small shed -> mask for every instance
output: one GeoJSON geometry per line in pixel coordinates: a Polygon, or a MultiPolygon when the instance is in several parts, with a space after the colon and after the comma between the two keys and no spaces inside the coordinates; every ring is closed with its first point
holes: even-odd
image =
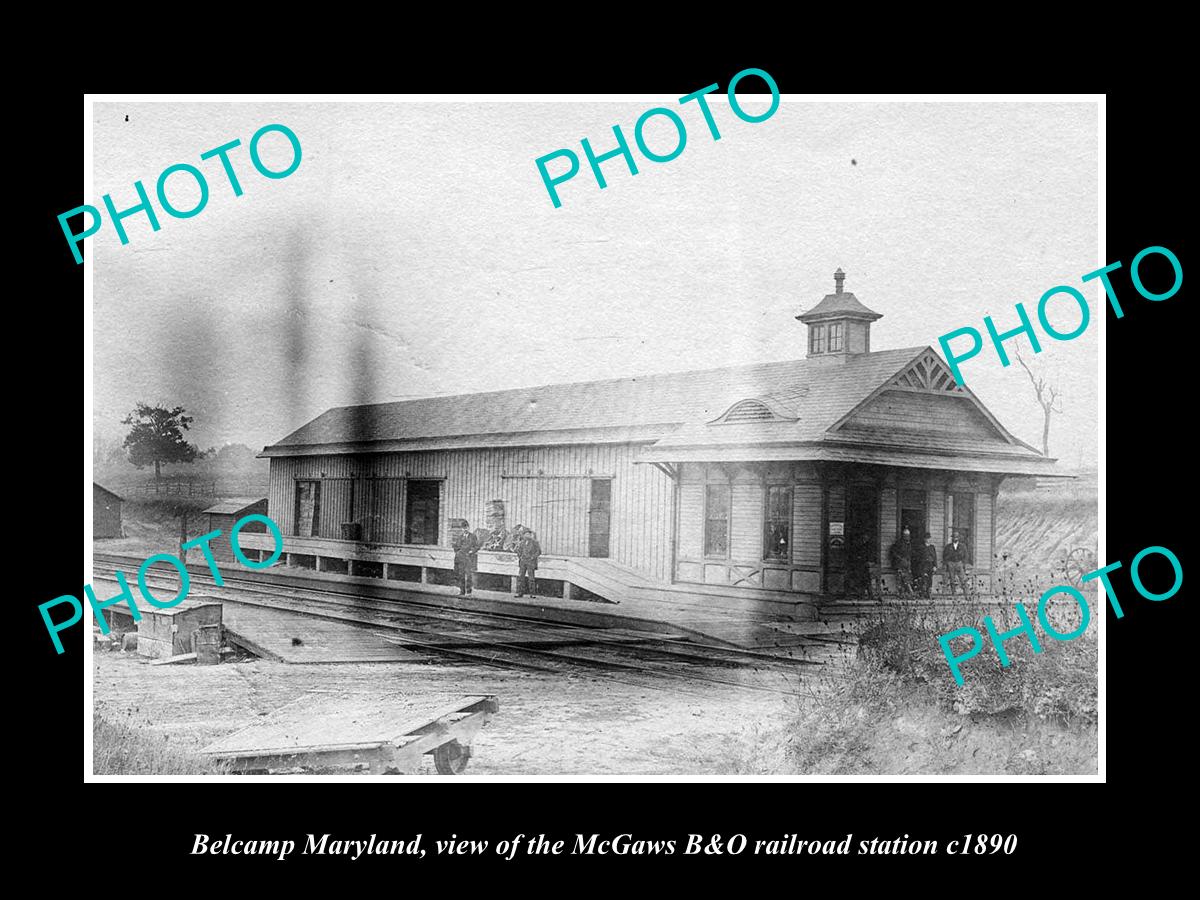
{"type": "Polygon", "coordinates": [[[198,603],[187,603],[167,609],[140,606],[141,618],[138,624],[138,655],[159,659],[194,652],[193,636],[201,626],[222,624],[222,605],[218,602],[202,602],[198,603]]]}
{"type": "Polygon", "coordinates": [[[123,498],[93,481],[93,538],[118,538],[122,536],[122,509],[123,498]]]}
{"type": "MultiPolygon", "coordinates": [[[[236,562],[229,539],[234,526],[241,518],[251,514],[268,515],[268,502],[266,498],[228,498],[203,511],[207,517],[207,531],[220,530],[221,537],[211,542],[214,557],[219,560],[229,562],[236,562]]],[[[242,528],[243,533],[265,533],[268,529],[263,522],[255,521],[249,523],[242,528]]]]}

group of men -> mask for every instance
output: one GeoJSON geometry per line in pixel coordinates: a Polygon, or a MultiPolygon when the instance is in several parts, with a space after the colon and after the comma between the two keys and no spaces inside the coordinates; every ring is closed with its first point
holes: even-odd
{"type": "MultiPolygon", "coordinates": [[[[527,593],[532,596],[536,594],[536,568],[542,551],[535,533],[522,525],[516,525],[512,533],[511,541],[504,545],[517,555],[519,574],[515,583],[515,597],[522,597],[527,593]]],[[[478,555],[481,545],[479,538],[470,530],[469,523],[464,521],[453,538],[452,547],[454,554],[454,570],[460,596],[472,595],[474,575],[477,568],[478,555]]]]}
{"type": "MultiPolygon", "coordinates": [[[[891,560],[896,572],[899,593],[903,597],[917,596],[928,599],[931,593],[933,575],[938,569],[937,552],[929,532],[924,532],[924,543],[918,547],[912,543],[910,527],[905,525],[899,538],[891,547],[891,560]]],[[[954,530],[951,541],[944,546],[942,561],[950,595],[954,596],[956,585],[960,586],[964,599],[970,599],[970,590],[966,570],[968,556],[965,542],[961,540],[960,532],[954,530]]]]}

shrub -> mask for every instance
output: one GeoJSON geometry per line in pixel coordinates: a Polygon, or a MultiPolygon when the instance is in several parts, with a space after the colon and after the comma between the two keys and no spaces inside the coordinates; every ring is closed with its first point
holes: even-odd
{"type": "Polygon", "coordinates": [[[124,721],[111,719],[97,709],[93,716],[93,774],[142,775],[189,775],[228,774],[227,766],[172,744],[169,736],[160,736],[135,726],[132,721],[132,711],[125,712],[124,721]]]}
{"type": "MultiPolygon", "coordinates": [[[[937,638],[961,626],[975,627],[983,634],[982,617],[991,614],[998,632],[1010,629],[1018,622],[1011,612],[980,607],[973,612],[964,606],[941,609],[894,608],[866,627],[860,635],[858,659],[869,667],[862,672],[851,670],[851,684],[869,675],[873,666],[911,683],[930,684],[940,705],[963,714],[1005,715],[1016,714],[1065,724],[1097,722],[1098,647],[1094,629],[1071,641],[1059,641],[1040,634],[1042,652],[1035,654],[1028,639],[1022,634],[1004,644],[1011,663],[1004,668],[985,633],[982,652],[960,665],[964,684],[956,685],[937,638]]],[[[1064,610],[1055,617],[1062,623],[1070,618],[1070,610],[1064,610]]],[[[1060,631],[1074,626],[1060,623],[1060,631]]]]}

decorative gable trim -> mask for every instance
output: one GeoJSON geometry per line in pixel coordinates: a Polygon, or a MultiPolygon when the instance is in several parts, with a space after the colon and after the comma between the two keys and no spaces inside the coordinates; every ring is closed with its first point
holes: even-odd
{"type": "Polygon", "coordinates": [[[905,390],[926,393],[949,394],[971,403],[980,411],[996,431],[1007,443],[1029,449],[1041,456],[1041,451],[1010,434],[974,394],[967,387],[957,385],[948,369],[932,347],[926,347],[897,373],[887,380],[827,429],[827,433],[836,433],[862,409],[866,407],[884,392],[890,390],[905,390]],[[949,386],[938,377],[943,372],[950,377],[949,386]],[[917,386],[927,384],[931,386],[917,386]]]}
{"type": "Polygon", "coordinates": [[[958,385],[949,369],[941,360],[931,353],[924,353],[890,381],[889,388],[924,392],[964,394],[964,388],[958,385]]]}
{"type": "Polygon", "coordinates": [[[735,403],[718,418],[708,423],[709,425],[726,424],[755,424],[771,422],[794,422],[799,419],[792,411],[773,401],[757,398],[746,398],[735,403]]]}

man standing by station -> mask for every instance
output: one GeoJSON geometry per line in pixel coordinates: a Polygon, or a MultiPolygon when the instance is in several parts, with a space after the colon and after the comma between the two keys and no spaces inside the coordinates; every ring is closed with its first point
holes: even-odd
{"type": "Polygon", "coordinates": [[[970,600],[966,569],[967,551],[965,543],[960,540],[960,533],[955,529],[952,533],[952,541],[945,546],[943,554],[943,562],[946,571],[949,594],[953,597],[956,580],[961,586],[964,599],[970,600]]]}
{"type": "Polygon", "coordinates": [[[480,546],[478,538],[469,528],[469,524],[464,520],[453,541],[454,559],[454,570],[459,588],[460,596],[472,594],[473,584],[473,575],[476,569],[478,552],[480,546]]]}
{"type": "Polygon", "coordinates": [[[897,586],[900,596],[906,598],[912,598],[912,566],[913,550],[911,542],[911,533],[909,528],[906,524],[902,530],[902,534],[892,546],[890,552],[892,564],[896,571],[897,586]]]}
{"type": "Polygon", "coordinates": [[[519,567],[519,572],[517,585],[518,589],[517,597],[523,596],[527,593],[531,596],[536,596],[536,572],[538,560],[542,551],[534,532],[528,529],[524,529],[516,545],[519,567]]]}
{"type": "Polygon", "coordinates": [[[930,532],[924,532],[924,544],[916,550],[912,565],[914,584],[918,596],[924,599],[929,599],[931,595],[932,579],[937,567],[937,554],[930,532]]]}

